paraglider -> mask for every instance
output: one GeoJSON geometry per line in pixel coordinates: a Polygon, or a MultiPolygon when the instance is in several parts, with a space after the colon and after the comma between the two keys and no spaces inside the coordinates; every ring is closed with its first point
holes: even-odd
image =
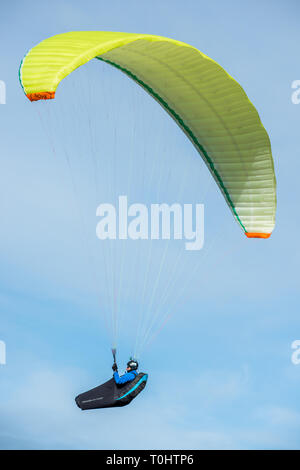
{"type": "MultiPolygon", "coordinates": [[[[179,41],[153,35],[100,31],[79,31],[56,35],[43,41],[28,52],[21,63],[19,75],[22,88],[30,101],[53,100],[59,83],[77,68],[94,59],[107,63],[125,74],[139,85],[157,101],[182,130],[200,155],[220,190],[235,219],[247,237],[265,239],[271,236],[275,223],[276,201],[276,181],[269,137],[255,108],[240,85],[217,63],[194,47],[179,41]]],[[[75,403],[82,409],[101,408],[127,405],[145,387],[148,375],[136,372],[137,367],[129,370],[130,380],[122,380],[114,369],[114,377],[104,384],[78,396],[75,403]]],[[[140,343],[146,342],[149,337],[149,329],[138,328],[140,343]]],[[[113,328],[117,329],[117,321],[114,316],[113,328]]]]}
{"type": "Polygon", "coordinates": [[[131,359],[127,364],[126,373],[119,377],[117,363],[114,361],[113,368],[114,373],[113,378],[103,384],[77,396],[75,399],[77,406],[83,410],[91,409],[126,406],[145,388],[148,378],[148,374],[137,372],[138,365],[137,361],[131,359]]]}

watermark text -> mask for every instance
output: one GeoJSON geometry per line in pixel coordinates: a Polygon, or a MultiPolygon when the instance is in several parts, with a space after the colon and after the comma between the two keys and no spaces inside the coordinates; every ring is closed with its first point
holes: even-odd
{"type": "Polygon", "coordinates": [[[0,365],[5,365],[6,363],[6,345],[4,341],[0,340],[0,365]]]}
{"type": "Polygon", "coordinates": [[[0,80],[0,104],[6,104],[6,85],[4,81],[0,80]]]}
{"type": "Polygon", "coordinates": [[[291,348],[294,349],[294,352],[292,353],[291,360],[294,365],[296,365],[300,364],[300,340],[294,340],[292,343],[291,348]]]}
{"type": "Polygon", "coordinates": [[[293,104],[300,104],[300,80],[294,80],[292,83],[291,88],[295,90],[292,94],[291,96],[291,100],[293,104]]]}
{"type": "Polygon", "coordinates": [[[204,204],[198,204],[195,205],[174,203],[170,205],[165,203],[159,204],[152,204],[149,209],[145,204],[135,203],[128,206],[128,201],[127,196],[123,195],[118,197],[118,207],[116,208],[113,204],[107,203],[100,204],[96,211],[96,215],[101,218],[96,227],[96,235],[101,240],[109,239],[113,240],[118,239],[147,240],[145,239],[157,240],[159,239],[168,240],[172,238],[176,240],[186,239],[185,246],[185,250],[198,250],[202,249],[204,242],[204,204]]]}

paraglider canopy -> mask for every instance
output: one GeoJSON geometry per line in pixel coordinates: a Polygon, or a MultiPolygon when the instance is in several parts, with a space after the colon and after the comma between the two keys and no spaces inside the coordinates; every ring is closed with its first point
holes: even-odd
{"type": "Polygon", "coordinates": [[[57,35],[43,41],[27,53],[20,66],[20,81],[26,95],[32,101],[53,99],[59,82],[78,67],[95,58],[108,63],[126,74],[148,92],[163,107],[182,129],[201,155],[222,193],[235,218],[248,238],[268,238],[274,228],[276,205],[276,184],[269,137],[260,120],[258,113],[242,88],[221,66],[195,48],[182,42],[158,36],[117,32],[88,31],[84,32],[71,32],[57,35]]]}

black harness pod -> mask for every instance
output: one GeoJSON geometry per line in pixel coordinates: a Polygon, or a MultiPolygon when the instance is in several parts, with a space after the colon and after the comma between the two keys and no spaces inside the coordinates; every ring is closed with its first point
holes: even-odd
{"type": "Polygon", "coordinates": [[[116,384],[114,378],[111,379],[103,384],[77,396],[75,399],[76,404],[83,410],[113,407],[118,407],[127,405],[145,388],[148,377],[148,374],[140,373],[132,381],[121,385],[116,384]]]}

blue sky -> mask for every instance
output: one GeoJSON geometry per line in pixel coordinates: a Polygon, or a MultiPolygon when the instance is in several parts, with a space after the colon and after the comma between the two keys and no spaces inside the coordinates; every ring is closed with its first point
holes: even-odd
{"type": "MultiPolygon", "coordinates": [[[[0,340],[7,342],[7,365],[0,365],[0,449],[125,449],[129,448],[216,449],[298,449],[300,439],[300,408],[299,403],[300,367],[291,363],[291,342],[300,337],[298,251],[299,152],[298,135],[300,106],[291,103],[291,82],[298,79],[299,6],[297,1],[157,1],[150,2],[54,1],[50,4],[30,0],[25,3],[13,1],[1,8],[1,58],[0,77],[7,85],[7,104],[0,106],[1,148],[0,199],[1,203],[0,298],[1,311],[0,340]],[[52,109],[44,103],[35,107],[24,96],[18,81],[18,66],[26,51],[46,37],[71,30],[104,30],[150,33],[174,38],[193,45],[218,62],[241,84],[256,107],[271,139],[278,186],[278,207],[276,228],[269,241],[246,240],[192,146],[154,101],[117,72],[96,61],[59,86],[68,106],[72,104],[72,91],[88,83],[97,100],[92,107],[94,141],[87,142],[88,166],[83,159],[80,145],[89,138],[78,117],[73,123],[76,133],[66,126],[69,135],[71,171],[60,147],[61,121],[70,113],[59,100],[52,109]],[[101,246],[94,236],[96,201],[113,198],[126,190],[132,202],[175,201],[205,204],[205,246],[203,252],[191,255],[178,243],[163,244],[127,244],[123,255],[124,244],[101,246]],[[173,311],[172,318],[141,357],[141,368],[149,373],[149,382],[144,392],[129,407],[82,413],[74,404],[74,396],[111,377],[110,343],[98,304],[99,295],[105,311],[110,304],[113,269],[102,270],[104,260],[119,273],[119,309],[123,316],[119,354],[120,370],[128,359],[136,316],[150,304],[151,310],[173,311]],[[99,173],[100,200],[95,197],[90,150],[92,145],[101,153],[105,171],[99,173]],[[46,123],[56,141],[53,150],[43,129],[46,123]],[[165,259],[158,284],[155,280],[165,252],[165,259]],[[118,169],[113,187],[110,183],[114,168],[115,161],[118,169]],[[149,265],[149,273],[144,294],[145,271],[149,265]],[[179,198],[178,180],[182,181],[179,198]],[[128,428],[128,421],[138,423],[128,428]],[[135,165],[133,173],[127,163],[135,165]],[[96,277],[90,273],[96,266],[96,277]]],[[[78,116],[84,118],[84,95],[72,105],[78,116]]]]}

